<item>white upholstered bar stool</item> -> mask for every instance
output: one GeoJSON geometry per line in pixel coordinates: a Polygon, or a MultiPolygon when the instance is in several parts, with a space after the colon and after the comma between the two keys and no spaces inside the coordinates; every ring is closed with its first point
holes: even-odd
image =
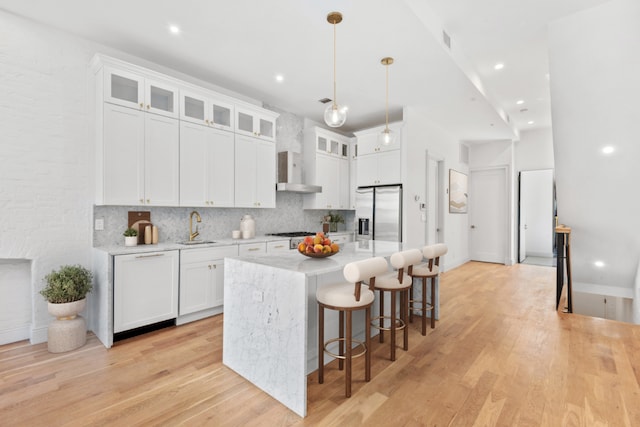
{"type": "Polygon", "coordinates": [[[435,328],[435,315],[434,311],[435,303],[435,295],[436,281],[440,272],[439,265],[440,257],[446,254],[448,250],[446,244],[440,243],[435,245],[425,246],[422,251],[424,257],[428,262],[414,267],[410,275],[415,279],[421,279],[422,283],[422,291],[421,300],[414,299],[413,294],[413,287],[411,288],[410,293],[409,312],[410,310],[410,321],[413,321],[413,313],[420,310],[422,321],[422,335],[426,336],[426,312],[430,311],[430,317],[431,329],[435,328]],[[428,279],[431,279],[430,294],[430,305],[427,301],[426,287],[428,279]],[[420,304],[419,308],[416,304],[420,304]]]}
{"type": "Polygon", "coordinates": [[[408,331],[407,327],[409,303],[409,291],[412,286],[412,279],[410,276],[414,265],[421,263],[423,256],[422,252],[418,249],[412,249],[394,253],[390,258],[390,262],[396,271],[377,277],[375,283],[374,290],[379,291],[378,299],[380,316],[372,318],[371,326],[379,330],[379,339],[380,343],[384,343],[384,331],[390,331],[390,360],[395,362],[396,356],[396,332],[403,329],[403,350],[408,351],[408,331]],[[384,308],[384,298],[385,292],[389,292],[390,296],[390,311],[389,315],[385,315],[384,308]],[[400,296],[399,309],[399,319],[396,310],[397,296],[400,296]],[[388,327],[385,327],[385,320],[389,320],[388,327]]]}
{"type": "Polygon", "coordinates": [[[345,397],[351,397],[351,374],[352,358],[365,355],[365,381],[370,381],[371,339],[370,321],[371,307],[374,301],[374,293],[371,289],[375,286],[376,275],[384,274],[388,270],[387,262],[381,256],[347,264],[342,271],[347,282],[334,283],[319,287],[316,293],[318,305],[318,380],[321,385],[324,380],[324,352],[339,360],[339,367],[341,371],[346,362],[345,379],[345,397]],[[339,311],[339,337],[324,342],[324,308],[339,311]],[[353,339],[352,314],[358,310],[365,310],[365,342],[358,341],[353,339]],[[327,345],[337,341],[339,346],[338,354],[327,351],[327,345]],[[354,354],[353,342],[362,347],[361,351],[354,354]],[[369,281],[369,286],[363,284],[363,281],[369,281]]]}

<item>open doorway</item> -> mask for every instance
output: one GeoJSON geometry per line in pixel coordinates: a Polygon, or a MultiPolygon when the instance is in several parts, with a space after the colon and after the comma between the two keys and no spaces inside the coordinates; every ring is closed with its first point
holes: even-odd
{"type": "Polygon", "coordinates": [[[552,168],[543,170],[521,171],[519,175],[519,208],[518,259],[520,263],[548,266],[556,266],[556,260],[554,247],[555,207],[554,174],[552,168]]]}
{"type": "Polygon", "coordinates": [[[445,172],[444,161],[442,157],[433,153],[427,153],[426,182],[426,206],[422,211],[423,219],[426,223],[425,230],[426,234],[425,241],[427,245],[444,242],[444,211],[445,207],[444,194],[444,187],[445,183],[444,172],[445,172]]]}

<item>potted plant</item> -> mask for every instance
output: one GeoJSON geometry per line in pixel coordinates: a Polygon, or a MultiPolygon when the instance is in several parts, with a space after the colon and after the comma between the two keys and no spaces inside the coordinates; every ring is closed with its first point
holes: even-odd
{"type": "Polygon", "coordinates": [[[86,321],[77,314],[84,310],[86,303],[86,295],[92,290],[92,273],[87,269],[79,265],[65,265],[45,276],[46,285],[39,293],[48,301],[48,312],[57,318],[48,328],[48,347],[50,352],[57,353],[72,350],[86,344],[86,321]]]}
{"type": "Polygon", "coordinates": [[[340,213],[332,212],[331,211],[325,216],[325,220],[329,223],[329,231],[332,232],[337,232],[338,224],[339,223],[343,223],[345,222],[344,218],[340,213]]]}
{"type": "Polygon", "coordinates": [[[125,238],[125,246],[135,246],[137,245],[138,237],[137,239],[138,234],[137,230],[133,228],[128,228],[124,231],[123,235],[125,238]]]}

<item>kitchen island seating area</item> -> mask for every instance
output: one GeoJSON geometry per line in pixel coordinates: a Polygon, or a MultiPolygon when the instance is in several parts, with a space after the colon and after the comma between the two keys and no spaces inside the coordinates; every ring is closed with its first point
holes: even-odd
{"type": "MultiPolygon", "coordinates": [[[[381,256],[350,263],[344,267],[343,274],[346,281],[329,284],[319,288],[316,293],[316,297],[318,304],[318,350],[339,359],[339,369],[342,370],[345,364],[345,397],[351,397],[352,358],[365,355],[365,382],[370,381],[371,373],[371,337],[369,320],[371,316],[371,307],[374,301],[374,289],[376,277],[387,271],[387,262],[381,256]],[[339,336],[324,342],[324,313],[325,309],[336,310],[339,314],[339,336]],[[353,340],[353,311],[365,310],[365,342],[353,340]],[[337,342],[339,349],[337,354],[327,349],[327,345],[337,342]],[[358,343],[362,351],[354,353],[353,342],[358,343]],[[368,281],[368,286],[362,283],[368,281]]],[[[320,384],[324,383],[324,357],[318,357],[318,380],[320,384]]]]}
{"type": "Polygon", "coordinates": [[[390,350],[390,361],[396,361],[396,331],[403,330],[403,350],[408,351],[408,331],[407,327],[409,307],[409,292],[412,287],[412,273],[414,266],[422,262],[424,254],[418,249],[411,249],[405,251],[397,252],[390,256],[390,263],[396,270],[383,275],[376,278],[374,290],[378,291],[379,299],[379,315],[371,319],[371,326],[379,330],[379,342],[384,343],[384,332],[389,330],[390,350]],[[390,293],[390,306],[389,315],[385,315],[385,292],[390,293]],[[385,326],[385,320],[388,320],[388,326],[385,326]],[[398,295],[401,299],[397,305],[398,295]],[[399,310],[399,318],[396,314],[399,310]]]}
{"type": "Polygon", "coordinates": [[[413,268],[411,275],[412,279],[418,279],[422,281],[421,300],[414,299],[413,290],[411,287],[409,305],[409,320],[412,321],[414,312],[419,311],[421,316],[422,324],[422,335],[426,337],[426,312],[430,311],[430,325],[432,329],[435,328],[435,321],[436,281],[440,272],[439,263],[440,265],[440,257],[445,255],[448,250],[446,244],[441,243],[423,247],[422,253],[427,262],[413,268]],[[430,303],[427,299],[427,291],[426,287],[428,279],[431,279],[430,294],[430,303]]]}
{"type": "MultiPolygon", "coordinates": [[[[380,315],[375,299],[377,295],[367,287],[355,286],[358,281],[371,279],[372,270],[346,275],[345,266],[363,261],[379,263],[381,271],[372,275],[378,278],[390,274],[396,275],[387,262],[394,254],[412,249],[407,243],[375,240],[345,243],[335,255],[325,258],[307,258],[294,251],[253,256],[226,257],[224,261],[224,287],[223,364],[231,369],[302,417],[307,416],[307,376],[336,359],[330,354],[325,354],[325,341],[345,342],[347,336],[352,337],[352,346],[358,352],[357,341],[364,342],[362,349],[370,353],[371,327],[371,318],[380,315]],[[339,308],[350,307],[352,330],[344,334],[344,318],[347,312],[339,308]],[[349,283],[339,292],[331,285],[339,282],[344,283],[345,277],[349,283]],[[356,304],[356,290],[360,290],[361,307],[356,304]],[[325,310],[325,306],[332,306],[338,310],[325,310]]],[[[438,316],[438,290],[436,285],[433,315],[438,316]]],[[[365,379],[376,376],[365,368],[365,379]]],[[[348,396],[349,380],[345,377],[345,388],[348,396]]],[[[423,248],[418,262],[422,262],[422,253],[432,252],[423,248]]],[[[338,365],[344,365],[345,361],[338,358],[338,365]]],[[[426,265],[436,263],[427,258],[426,265]]],[[[375,289],[376,281],[369,281],[375,289]]],[[[388,302],[383,309],[389,310],[388,302]]],[[[335,350],[335,343],[329,347],[335,350]]],[[[345,354],[338,350],[338,356],[345,354]]]]}

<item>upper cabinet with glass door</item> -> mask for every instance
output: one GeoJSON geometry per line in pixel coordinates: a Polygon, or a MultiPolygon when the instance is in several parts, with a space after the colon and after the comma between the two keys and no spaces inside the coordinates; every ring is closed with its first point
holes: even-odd
{"type": "Polygon", "coordinates": [[[141,75],[127,71],[113,69],[105,67],[104,101],[111,103],[169,117],[178,118],[178,91],[177,87],[169,82],[147,78],[141,75]]]}
{"type": "Polygon", "coordinates": [[[259,109],[252,109],[248,107],[240,106],[236,106],[236,116],[235,129],[236,133],[259,138],[270,141],[275,141],[276,133],[276,120],[279,114],[267,110],[259,109]]]}
{"type": "Polygon", "coordinates": [[[180,93],[180,118],[182,120],[211,127],[218,129],[232,131],[234,130],[234,108],[233,104],[216,99],[203,93],[185,91],[181,90],[180,93]]]}
{"type": "Polygon", "coordinates": [[[347,160],[349,159],[349,139],[338,134],[319,128],[315,128],[316,152],[323,154],[327,154],[347,160]]]}

